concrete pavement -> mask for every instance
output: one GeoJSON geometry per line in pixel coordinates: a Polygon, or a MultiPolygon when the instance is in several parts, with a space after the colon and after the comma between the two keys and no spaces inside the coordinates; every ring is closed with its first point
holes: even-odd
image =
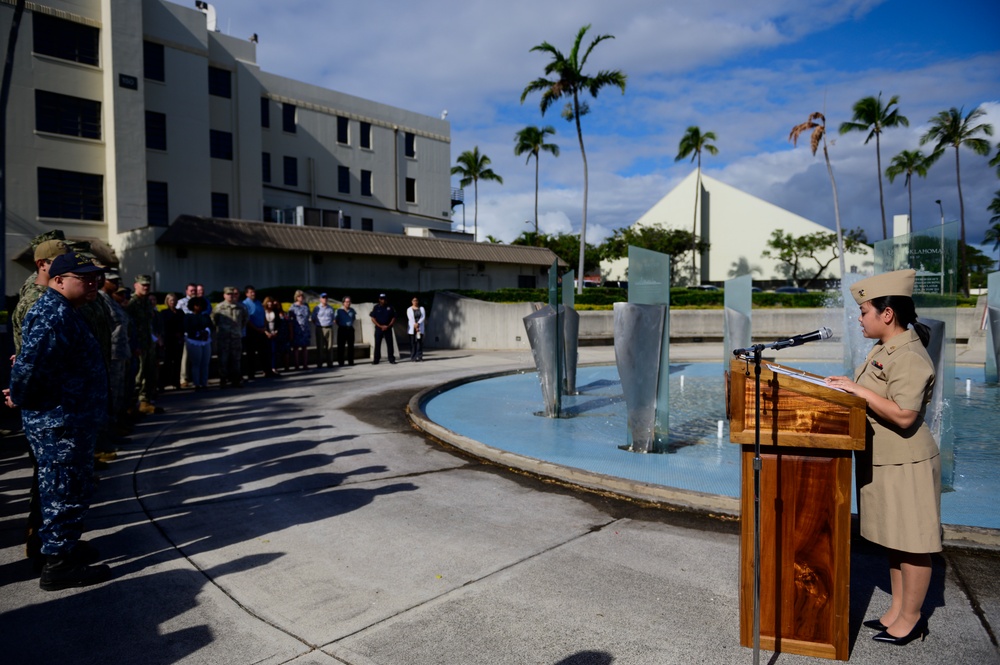
{"type": "MultiPolygon", "coordinates": [[[[294,373],[240,390],[170,393],[160,401],[168,412],[147,418],[101,477],[87,535],[112,565],[114,580],[96,587],[53,593],[41,592],[20,547],[29,473],[22,436],[0,440],[0,652],[5,663],[266,663],[379,665],[486,664],[608,665],[682,663],[751,663],[752,651],[738,645],[737,523],[679,510],[651,508],[518,475],[440,447],[410,427],[404,405],[418,390],[466,375],[531,366],[528,352],[429,351],[425,361],[294,373]]],[[[881,555],[856,538],[852,559],[852,663],[1000,663],[995,637],[1000,623],[999,553],[952,547],[937,559],[928,605],[931,635],[903,649],[874,643],[860,621],[877,615],[888,603],[888,578],[881,555]]],[[[721,345],[674,345],[675,358],[719,360],[721,345]]],[[[806,663],[815,659],[762,652],[762,663],[806,663]]],[[[581,363],[607,360],[609,348],[581,348],[581,363]]]]}

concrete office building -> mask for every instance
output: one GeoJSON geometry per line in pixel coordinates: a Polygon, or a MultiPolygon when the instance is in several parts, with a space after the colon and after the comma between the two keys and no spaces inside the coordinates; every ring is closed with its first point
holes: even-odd
{"type": "MultiPolygon", "coordinates": [[[[256,64],[256,38],[228,36],[215,30],[214,8],[200,2],[184,6],[160,0],[42,0],[28,3],[17,44],[7,126],[6,293],[15,293],[33,268],[26,248],[33,236],[56,227],[72,238],[90,240],[103,260],[119,263],[127,282],[136,273],[153,273],[156,290],[176,290],[193,278],[216,290],[225,283],[296,284],[417,288],[408,269],[411,262],[436,278],[424,280],[438,288],[460,288],[472,283],[498,286],[534,285],[555,257],[548,251],[478,251],[468,246],[469,234],[452,232],[450,125],[446,121],[266,73],[256,64]],[[238,234],[247,244],[199,242],[199,238],[222,238],[229,220],[289,225],[279,244],[267,245],[275,236],[260,230],[238,234]],[[384,234],[405,237],[388,258],[373,239],[384,234]],[[377,270],[357,270],[367,255],[381,260],[377,270]],[[334,239],[369,232],[369,243],[334,239]],[[167,232],[180,219],[185,220],[183,231],[167,232]]],[[[0,0],[0,34],[8,34],[13,14],[13,1],[0,0]]]]}
{"type": "MultiPolygon", "coordinates": [[[[700,284],[714,283],[718,285],[738,274],[751,274],[753,279],[769,286],[789,283],[778,260],[762,256],[773,229],[779,229],[795,237],[832,230],[737,189],[703,173],[701,197],[698,213],[698,237],[710,244],[710,249],[698,256],[697,267],[700,284]]],[[[693,172],[645,213],[633,224],[637,227],[650,226],[691,231],[695,213],[696,171],[693,172]]],[[[869,272],[873,263],[871,248],[863,247],[845,256],[845,265],[848,272],[869,272]]],[[[601,262],[602,276],[608,280],[627,280],[627,259],[601,262]]],[[[828,278],[840,278],[839,260],[833,260],[822,274],[828,278]]],[[[690,251],[682,262],[683,278],[690,275],[690,251]]],[[[808,258],[801,266],[815,272],[817,264],[808,258]]],[[[833,256],[831,251],[818,256],[823,263],[833,256]]]]}

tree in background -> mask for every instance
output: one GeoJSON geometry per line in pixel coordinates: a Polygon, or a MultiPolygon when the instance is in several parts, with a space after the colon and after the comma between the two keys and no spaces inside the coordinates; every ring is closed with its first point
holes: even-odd
{"type": "MultiPolygon", "coordinates": [[[[817,232],[797,237],[787,234],[782,229],[775,229],[767,243],[768,247],[761,255],[780,261],[783,265],[779,267],[792,281],[797,286],[808,288],[820,280],[824,272],[833,261],[841,257],[836,234],[825,232],[817,232]],[[804,264],[810,260],[816,263],[814,268],[804,264]],[[832,252],[829,257],[823,256],[828,252],[832,252]],[[799,282],[805,280],[804,284],[799,282]]],[[[849,253],[867,242],[864,230],[856,229],[844,235],[844,246],[849,253]]]]}
{"type": "Polygon", "coordinates": [[[904,150],[893,157],[885,172],[891,184],[896,177],[904,173],[906,175],[904,183],[908,191],[909,206],[908,219],[909,226],[908,233],[912,233],[912,178],[913,174],[926,178],[929,169],[937,157],[933,155],[926,156],[919,150],[914,151],[904,150]]]}
{"type": "Polygon", "coordinates": [[[961,249],[959,278],[960,288],[968,296],[968,281],[964,269],[966,265],[966,238],[964,212],[964,202],[961,189],[960,158],[959,147],[964,145],[979,155],[988,155],[991,147],[988,141],[977,135],[993,136],[993,126],[987,123],[973,124],[986,113],[981,107],[975,108],[963,118],[961,110],[954,107],[940,113],[930,119],[930,128],[920,140],[920,145],[935,142],[934,154],[939,156],[948,147],[953,147],[955,151],[956,174],[960,212],[960,245],[961,249]]]}
{"type": "Polygon", "coordinates": [[[679,161],[691,155],[691,161],[697,160],[696,193],[694,208],[694,217],[690,249],[692,253],[691,260],[691,286],[700,284],[697,274],[696,254],[698,215],[701,185],[701,152],[706,151],[713,155],[718,154],[718,148],[708,142],[717,140],[716,135],[712,131],[702,134],[699,126],[689,126],[680,141],[677,155],[674,161],[679,161]]]}
{"type": "Polygon", "coordinates": [[[460,185],[463,189],[470,184],[474,184],[474,241],[478,241],[478,184],[479,180],[488,181],[493,181],[503,184],[502,177],[495,173],[488,167],[491,163],[490,157],[480,153],[477,145],[473,150],[461,153],[457,159],[457,164],[451,168],[451,175],[461,175],[460,185]]]}
{"type": "Polygon", "coordinates": [[[580,29],[568,57],[546,41],[529,50],[550,54],[551,60],[544,68],[545,76],[556,75],[551,79],[542,77],[534,80],[525,87],[520,98],[522,105],[528,95],[534,92],[542,92],[540,107],[543,116],[553,102],[565,97],[570,100],[564,108],[562,115],[566,120],[575,122],[584,170],[584,180],[578,279],[578,293],[582,293],[585,262],[588,186],[588,168],[580,118],[589,112],[589,103],[580,101],[580,94],[587,93],[595,99],[601,89],[608,86],[616,86],[625,92],[627,76],[619,70],[601,70],[592,76],[582,73],[588,58],[597,44],[607,39],[614,39],[613,35],[600,35],[593,40],[581,57],[580,48],[583,38],[591,26],[587,24],[580,29]]]}
{"type": "Polygon", "coordinates": [[[825,116],[819,112],[814,112],[809,117],[807,121],[792,128],[789,139],[796,147],[798,136],[807,131],[811,131],[810,144],[812,153],[815,157],[818,147],[822,142],[824,156],[832,186],[835,222],[840,272],[841,276],[846,275],[844,238],[840,221],[838,195],[831,162],[829,156],[825,137],[826,133],[825,116]]]}
{"type": "Polygon", "coordinates": [[[534,216],[534,233],[538,234],[539,162],[539,156],[542,151],[548,152],[557,158],[560,153],[558,145],[545,142],[546,136],[553,135],[557,132],[551,125],[540,128],[536,126],[527,126],[515,134],[515,144],[514,153],[518,156],[528,154],[526,165],[533,156],[536,162],[534,216]]]}
{"type": "MultiPolygon", "coordinates": [[[[592,271],[599,269],[601,257],[599,249],[592,245],[588,244],[584,252],[580,252],[579,237],[575,234],[562,234],[550,235],[543,233],[534,233],[530,231],[525,231],[510,244],[514,245],[546,247],[571,267],[575,258],[583,253],[584,259],[583,270],[592,271]]],[[[583,282],[581,275],[577,275],[578,284],[583,282]]]]}
{"type": "Polygon", "coordinates": [[[709,243],[697,241],[692,234],[684,230],[668,229],[657,226],[645,226],[637,228],[633,226],[614,230],[613,234],[600,247],[601,258],[608,260],[618,259],[628,256],[628,246],[634,246],[668,255],[670,259],[670,273],[672,285],[679,283],[683,279],[679,264],[683,258],[691,249],[694,242],[696,252],[709,251],[709,243]]]}
{"type": "Polygon", "coordinates": [[[884,200],[880,154],[880,135],[884,129],[901,126],[909,126],[909,120],[898,112],[898,96],[894,95],[884,107],[881,103],[881,91],[877,97],[865,97],[854,104],[852,121],[842,123],[839,128],[839,133],[843,135],[853,131],[868,132],[865,142],[866,146],[874,136],[876,142],[877,174],[879,186],[880,206],[883,235],[883,239],[888,239],[887,226],[884,205],[884,200]]]}
{"type": "Polygon", "coordinates": [[[994,214],[990,217],[991,226],[986,232],[983,242],[985,243],[994,242],[994,251],[1000,249],[1000,190],[997,190],[992,201],[987,209],[994,214]]]}
{"type": "Polygon", "coordinates": [[[997,174],[1000,178],[1000,144],[997,144],[997,153],[989,162],[989,166],[997,168],[997,174]]]}

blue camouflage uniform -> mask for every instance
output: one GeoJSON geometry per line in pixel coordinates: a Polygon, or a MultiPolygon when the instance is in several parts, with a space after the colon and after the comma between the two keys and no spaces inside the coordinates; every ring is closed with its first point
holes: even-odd
{"type": "Polygon", "coordinates": [[[98,343],[83,317],[59,291],[48,288],[25,317],[22,330],[22,348],[11,369],[10,399],[21,408],[26,438],[37,460],[42,521],[40,532],[42,554],[57,556],[69,553],[81,536],[83,516],[93,491],[93,458],[97,434],[107,418],[108,379],[98,343]]]}

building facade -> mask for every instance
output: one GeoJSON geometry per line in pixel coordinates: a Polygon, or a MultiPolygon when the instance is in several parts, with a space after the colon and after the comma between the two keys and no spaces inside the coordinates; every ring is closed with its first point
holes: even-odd
{"type": "MultiPolygon", "coordinates": [[[[452,232],[450,173],[450,126],[446,121],[263,72],[256,62],[256,40],[229,36],[214,30],[214,9],[202,2],[184,6],[161,0],[43,0],[27,3],[17,45],[8,114],[6,243],[7,293],[15,293],[32,268],[26,248],[33,236],[53,228],[111,249],[124,274],[153,273],[157,290],[177,289],[198,276],[185,260],[209,249],[159,241],[179,216],[199,217],[208,228],[215,220],[234,219],[340,231],[356,231],[464,240],[468,235],[452,232]]],[[[238,264],[252,268],[273,255],[247,245],[238,264]]],[[[8,34],[13,13],[13,0],[0,0],[0,33],[8,34]]],[[[297,283],[298,274],[285,275],[279,270],[270,272],[276,283],[297,283]]],[[[442,268],[453,269],[465,254],[441,257],[442,268]]],[[[228,271],[233,282],[253,281],[254,273],[228,271]]],[[[523,267],[526,273],[539,274],[538,264],[523,267]]],[[[314,251],[299,258],[315,264],[314,251]]]]}

